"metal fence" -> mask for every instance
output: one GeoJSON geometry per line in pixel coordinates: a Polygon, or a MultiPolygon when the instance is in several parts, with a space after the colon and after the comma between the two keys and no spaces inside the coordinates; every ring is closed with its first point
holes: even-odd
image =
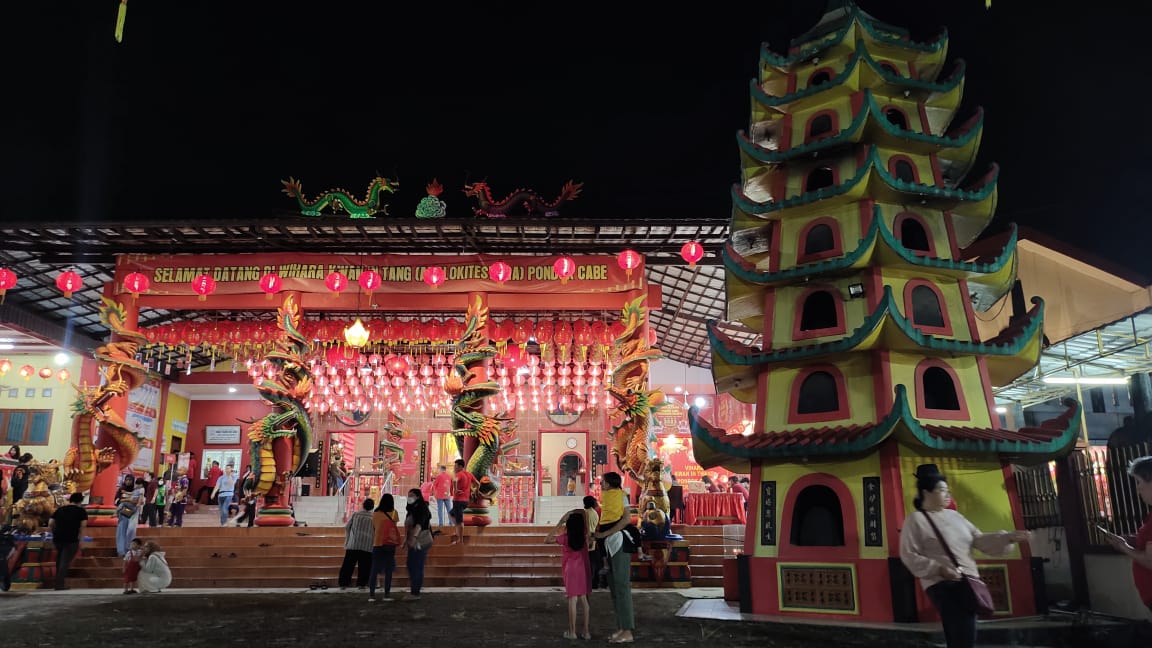
{"type": "Polygon", "coordinates": [[[1127,473],[1128,466],[1134,459],[1152,454],[1152,443],[1143,443],[1113,448],[1095,447],[1074,451],[1069,458],[1073,476],[1077,480],[1080,492],[1079,505],[1083,513],[1089,545],[1106,545],[1104,537],[1097,527],[1102,527],[1120,535],[1130,535],[1135,533],[1149,513],[1149,507],[1142,502],[1135,489],[1135,483],[1127,473]]]}
{"type": "Polygon", "coordinates": [[[1055,478],[1055,461],[1040,465],[1027,467],[1016,466],[1014,470],[1024,520],[1025,528],[1031,530],[1049,527],[1058,527],[1062,524],[1055,478]]]}

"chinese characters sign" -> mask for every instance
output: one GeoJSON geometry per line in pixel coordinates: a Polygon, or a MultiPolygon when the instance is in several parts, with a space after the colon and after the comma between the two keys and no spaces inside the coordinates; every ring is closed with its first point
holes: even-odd
{"type": "Polygon", "coordinates": [[[760,502],[761,506],[761,545],[772,546],[777,545],[777,535],[775,515],[776,511],[776,481],[762,481],[760,502]]]}
{"type": "Polygon", "coordinates": [[[879,477],[863,477],[863,490],[864,526],[865,546],[876,547],[883,547],[882,505],[881,500],[881,481],[879,477]]]}

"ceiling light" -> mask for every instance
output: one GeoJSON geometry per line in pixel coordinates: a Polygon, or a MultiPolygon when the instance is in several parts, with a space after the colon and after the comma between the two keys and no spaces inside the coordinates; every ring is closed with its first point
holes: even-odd
{"type": "Polygon", "coordinates": [[[55,354],[54,360],[55,364],[59,366],[67,365],[69,363],[70,359],[69,355],[63,352],[55,354]]]}
{"type": "Polygon", "coordinates": [[[228,392],[231,393],[235,393],[237,392],[237,388],[233,386],[229,386],[231,387],[228,387],[228,392]]]}
{"type": "Polygon", "coordinates": [[[995,412],[999,414],[1004,414],[1008,411],[1007,407],[1003,406],[999,406],[995,407],[995,412]]]}
{"type": "Polygon", "coordinates": [[[697,396],[694,400],[694,404],[697,408],[702,409],[706,406],[708,401],[702,396],[697,396]]]}
{"type": "Polygon", "coordinates": [[[15,348],[14,344],[8,343],[0,343],[0,350],[12,350],[15,348]]]}
{"type": "Polygon", "coordinates": [[[15,341],[14,338],[5,337],[1,337],[3,338],[0,338],[0,343],[11,343],[15,341]]]}
{"type": "Polygon", "coordinates": [[[344,337],[346,342],[351,346],[355,348],[363,347],[369,341],[369,333],[362,323],[361,319],[357,317],[354,324],[344,329],[344,337]]]}
{"type": "Polygon", "coordinates": [[[1093,385],[1123,385],[1128,383],[1128,377],[1081,377],[1079,378],[1071,377],[1049,376],[1043,378],[1043,382],[1047,384],[1070,384],[1093,385]]]}

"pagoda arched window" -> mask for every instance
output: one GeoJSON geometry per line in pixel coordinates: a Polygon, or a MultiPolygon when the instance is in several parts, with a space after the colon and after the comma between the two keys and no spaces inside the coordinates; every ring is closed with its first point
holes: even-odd
{"type": "Polygon", "coordinates": [[[813,73],[809,78],[808,87],[812,87],[828,83],[833,79],[832,71],[826,68],[823,68],[813,73]]]}
{"type": "Polygon", "coordinates": [[[893,227],[896,237],[906,249],[921,255],[935,256],[934,244],[925,223],[919,215],[911,212],[903,212],[895,218],[893,227]]]}
{"type": "Polygon", "coordinates": [[[810,117],[807,122],[805,142],[810,142],[831,136],[837,131],[837,115],[835,111],[827,110],[815,114],[810,117]]]}
{"type": "Polygon", "coordinates": [[[805,369],[798,374],[793,382],[790,395],[789,423],[804,423],[821,422],[844,419],[849,416],[849,409],[846,385],[842,373],[834,365],[819,365],[805,369]]]}
{"type": "Polygon", "coordinates": [[[793,339],[803,339],[843,333],[845,329],[844,307],[843,302],[838,293],[828,288],[812,288],[801,296],[799,302],[800,306],[793,333],[793,339]]]}
{"type": "Polygon", "coordinates": [[[903,110],[893,106],[888,106],[883,111],[884,116],[889,123],[903,130],[908,130],[908,119],[903,110]]]}
{"type": "Polygon", "coordinates": [[[831,487],[820,484],[815,484],[806,487],[798,494],[793,508],[790,533],[790,543],[795,546],[815,546],[824,547],[845,545],[844,518],[839,496],[831,487]]]}
{"type": "Polygon", "coordinates": [[[917,169],[911,160],[905,156],[893,156],[889,161],[889,173],[897,179],[904,182],[918,184],[919,182],[917,169]]]}
{"type": "Polygon", "coordinates": [[[835,172],[831,166],[820,166],[809,171],[806,177],[804,187],[804,192],[810,192],[825,188],[834,186],[836,182],[835,172]]]}
{"type": "Polygon", "coordinates": [[[963,420],[969,418],[963,391],[959,388],[960,381],[954,369],[945,362],[935,359],[926,359],[917,366],[915,380],[918,388],[916,397],[917,415],[924,418],[963,420]]]}
{"type": "Polygon", "coordinates": [[[843,253],[838,223],[833,218],[822,218],[809,223],[801,230],[799,238],[801,245],[797,259],[797,263],[805,263],[838,256],[843,253]]]}
{"type": "Polygon", "coordinates": [[[907,283],[904,290],[904,297],[905,313],[915,327],[926,333],[940,335],[952,335],[952,329],[947,312],[942,306],[945,302],[942,294],[936,285],[924,280],[912,280],[907,283]]]}

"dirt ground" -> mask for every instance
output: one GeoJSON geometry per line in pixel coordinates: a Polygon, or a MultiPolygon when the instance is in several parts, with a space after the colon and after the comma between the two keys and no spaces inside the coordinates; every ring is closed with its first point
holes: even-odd
{"type": "MultiPolygon", "coordinates": [[[[26,646],[92,646],[104,642],[123,648],[135,646],[200,647],[220,648],[231,645],[274,646],[353,646],[400,640],[415,646],[453,646],[511,648],[578,644],[560,637],[566,628],[566,605],[562,592],[426,592],[420,601],[397,601],[368,603],[365,592],[329,590],[325,592],[227,594],[223,593],[180,594],[176,591],[132,596],[65,592],[0,595],[0,619],[6,644],[26,646]]],[[[636,592],[636,643],[657,646],[694,646],[786,648],[828,645],[879,645],[860,633],[836,628],[807,629],[801,633],[762,623],[677,618],[676,613],[687,600],[680,592],[636,592]]],[[[592,643],[602,644],[615,629],[608,594],[600,591],[592,593],[592,643]]]]}

